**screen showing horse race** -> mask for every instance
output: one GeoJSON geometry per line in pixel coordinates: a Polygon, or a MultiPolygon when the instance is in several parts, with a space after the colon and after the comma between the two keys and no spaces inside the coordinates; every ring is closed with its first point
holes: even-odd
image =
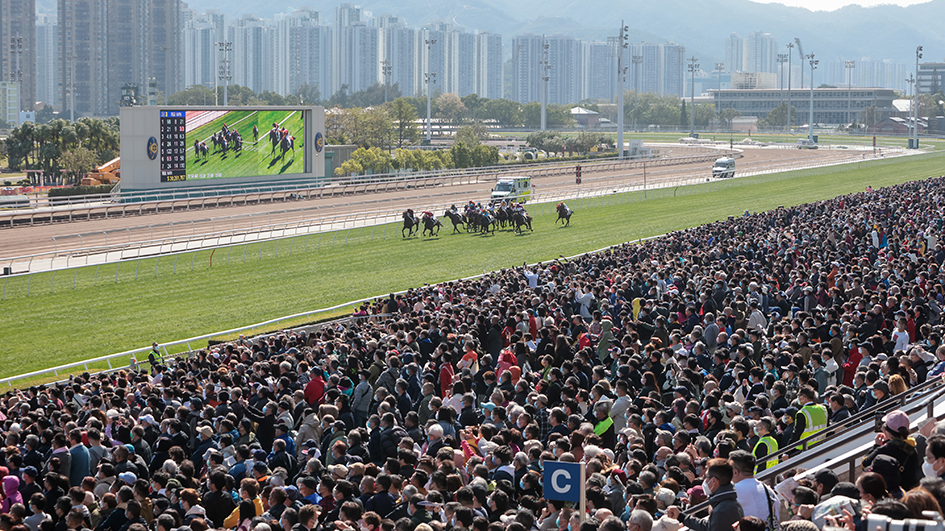
{"type": "Polygon", "coordinates": [[[303,112],[299,110],[162,110],[160,114],[161,182],[172,182],[257,176],[291,175],[305,172],[305,151],[302,144],[306,137],[303,112]]]}

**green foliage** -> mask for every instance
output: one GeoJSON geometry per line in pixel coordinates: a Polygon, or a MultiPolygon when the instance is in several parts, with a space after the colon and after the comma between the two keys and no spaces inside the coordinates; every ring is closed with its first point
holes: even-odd
{"type": "Polygon", "coordinates": [[[437,103],[438,111],[436,115],[437,118],[444,119],[454,124],[459,124],[466,118],[467,110],[463,102],[456,93],[443,93],[437,99],[437,103]]]}
{"type": "Polygon", "coordinates": [[[500,125],[506,127],[521,127],[524,123],[524,111],[521,104],[507,99],[494,99],[485,101],[476,113],[477,118],[484,120],[494,120],[500,125]]]}
{"type": "Polygon", "coordinates": [[[109,184],[94,186],[78,186],[51,188],[48,192],[48,197],[52,200],[73,196],[97,195],[95,194],[107,195],[115,185],[109,184]]]}
{"type": "Polygon", "coordinates": [[[406,145],[414,144],[418,142],[420,138],[420,130],[417,123],[418,115],[416,109],[409,98],[399,97],[388,104],[388,114],[393,125],[394,129],[394,140],[393,144],[400,148],[406,145]]]}
{"type": "Polygon", "coordinates": [[[77,181],[81,179],[84,175],[94,169],[97,161],[94,153],[90,150],[83,147],[75,147],[74,149],[65,152],[61,154],[60,161],[63,169],[67,171],[77,181]]]}
{"type": "MultiPolygon", "coordinates": [[[[343,85],[335,94],[333,94],[327,103],[328,106],[345,108],[378,106],[385,103],[385,89],[384,84],[376,83],[374,85],[357,92],[349,93],[349,88],[347,84],[343,85]]],[[[387,95],[388,101],[396,99],[403,95],[397,83],[387,86],[387,95]]]]}
{"type": "Polygon", "coordinates": [[[465,125],[459,128],[456,133],[454,143],[464,143],[471,147],[477,146],[482,142],[488,140],[489,136],[488,128],[481,122],[473,122],[473,123],[465,125]]]}
{"type": "MultiPolygon", "coordinates": [[[[574,121],[570,113],[571,106],[555,104],[548,104],[546,107],[546,127],[558,128],[573,125],[574,121]]],[[[527,127],[540,127],[540,103],[536,102],[531,102],[524,105],[523,111],[524,117],[524,125],[527,127]]]]}
{"type": "MultiPolygon", "coordinates": [[[[213,90],[203,85],[193,85],[182,91],[170,95],[167,99],[167,105],[176,106],[199,106],[214,105],[216,100],[213,90]]],[[[221,87],[220,97],[222,100],[222,89],[221,87]]]]}
{"type": "Polygon", "coordinates": [[[93,166],[115,158],[119,150],[119,121],[117,117],[102,119],[84,117],[72,123],[62,119],[56,119],[44,124],[27,122],[14,129],[4,141],[8,157],[8,165],[13,172],[28,169],[40,169],[49,174],[54,174],[66,167],[62,160],[64,153],[82,148],[91,152],[93,156],[93,166]]]}
{"type": "MultiPolygon", "coordinates": [[[[768,113],[768,114],[765,118],[758,121],[758,127],[781,128],[787,126],[788,112],[788,106],[786,102],[784,102],[768,113]]],[[[796,117],[796,108],[791,105],[791,124],[795,123],[796,117]]]]}

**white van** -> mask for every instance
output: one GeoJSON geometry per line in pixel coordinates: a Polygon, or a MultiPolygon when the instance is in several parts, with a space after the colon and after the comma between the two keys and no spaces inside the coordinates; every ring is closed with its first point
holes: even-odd
{"type": "Polygon", "coordinates": [[[499,178],[496,185],[493,189],[490,198],[492,202],[496,202],[506,200],[524,203],[530,199],[531,189],[530,177],[519,177],[515,178],[499,178]]]}
{"type": "Polygon", "coordinates": [[[712,168],[712,176],[714,177],[721,178],[734,177],[735,171],[735,162],[734,158],[728,157],[723,157],[716,160],[712,168]]]}

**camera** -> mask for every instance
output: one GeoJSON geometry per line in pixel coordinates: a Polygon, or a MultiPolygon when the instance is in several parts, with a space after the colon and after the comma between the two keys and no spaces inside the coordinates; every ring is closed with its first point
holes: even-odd
{"type": "Polygon", "coordinates": [[[871,514],[868,516],[866,529],[884,531],[945,531],[945,522],[939,514],[931,511],[923,511],[923,519],[911,519],[895,520],[887,516],[871,514]]]}

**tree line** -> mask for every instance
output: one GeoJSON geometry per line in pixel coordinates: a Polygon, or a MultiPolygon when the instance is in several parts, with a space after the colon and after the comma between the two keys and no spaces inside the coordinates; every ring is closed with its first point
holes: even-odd
{"type": "Polygon", "coordinates": [[[99,165],[118,157],[120,148],[119,117],[111,117],[102,119],[83,117],[72,123],[63,119],[56,119],[44,124],[26,122],[13,129],[6,139],[0,144],[7,159],[7,165],[12,171],[33,170],[42,170],[48,175],[56,176],[62,168],[74,178],[79,178],[99,165]]]}

